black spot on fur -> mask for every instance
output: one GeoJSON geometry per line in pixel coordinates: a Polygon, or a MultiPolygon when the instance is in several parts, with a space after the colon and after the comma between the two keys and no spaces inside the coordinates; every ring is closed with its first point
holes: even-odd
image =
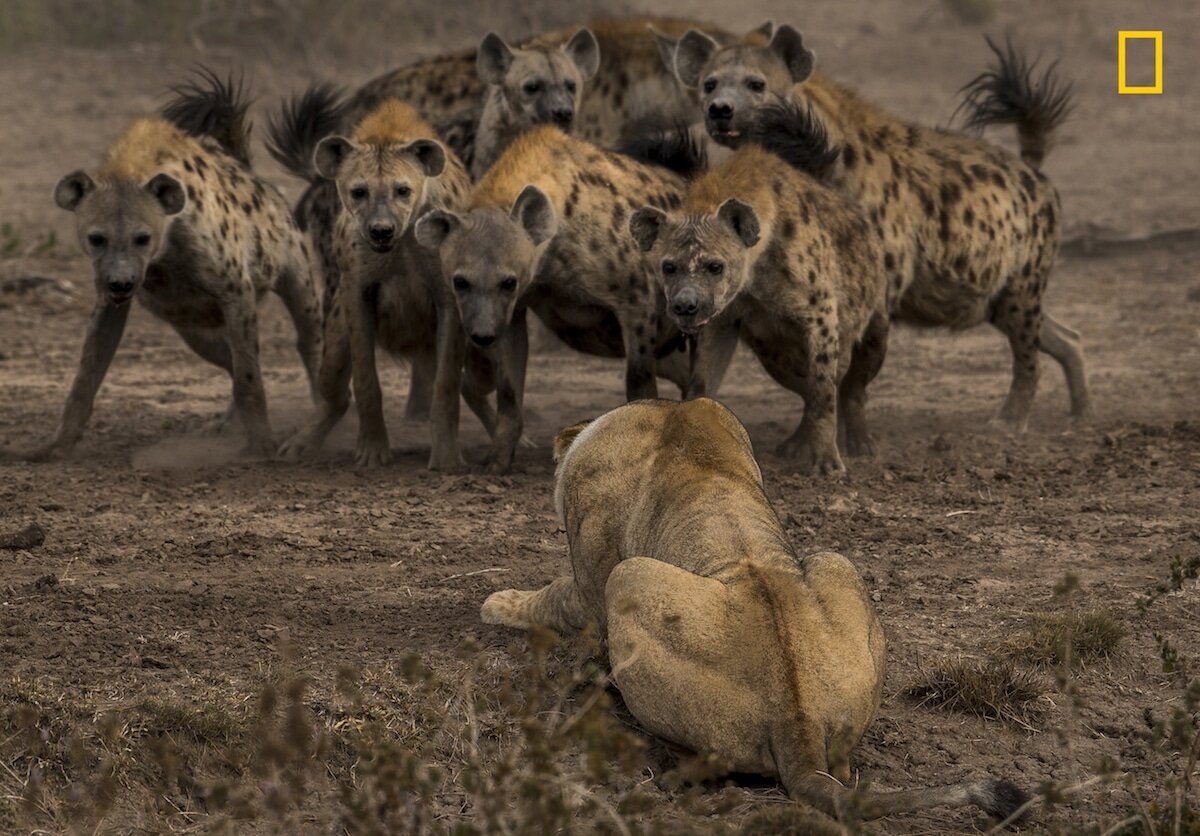
{"type": "Polygon", "coordinates": [[[793,239],[796,231],[795,223],[790,217],[783,222],[781,229],[781,234],[784,239],[789,241],[793,239]]]}

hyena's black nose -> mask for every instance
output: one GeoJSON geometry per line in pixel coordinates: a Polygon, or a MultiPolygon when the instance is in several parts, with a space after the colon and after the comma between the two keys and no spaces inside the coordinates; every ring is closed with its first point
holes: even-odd
{"type": "Polygon", "coordinates": [[[708,112],[710,118],[721,120],[727,120],[732,118],[733,114],[733,108],[730,104],[714,102],[709,105],[708,112]]]}
{"type": "Polygon", "coordinates": [[[132,292],[134,285],[134,281],[128,277],[121,279],[113,279],[108,281],[108,286],[109,292],[118,295],[127,295],[132,292]]]}
{"type": "Polygon", "coordinates": [[[563,108],[559,108],[552,111],[552,117],[555,123],[562,126],[569,126],[573,121],[574,113],[573,109],[563,108]]]}
{"type": "Polygon", "coordinates": [[[389,241],[394,237],[395,229],[393,225],[389,224],[372,224],[369,229],[370,238],[374,241],[379,242],[385,242],[389,241]]]}
{"type": "Polygon", "coordinates": [[[672,301],[672,312],[677,316],[683,317],[694,316],[697,312],[699,308],[699,296],[695,292],[684,290],[675,296],[672,301]]]}
{"type": "Polygon", "coordinates": [[[471,338],[474,343],[481,347],[488,347],[495,343],[496,339],[495,335],[472,334],[471,338]]]}

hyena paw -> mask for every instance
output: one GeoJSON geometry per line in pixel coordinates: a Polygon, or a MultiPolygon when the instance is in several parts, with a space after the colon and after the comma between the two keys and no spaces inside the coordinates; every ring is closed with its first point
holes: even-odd
{"type": "Polygon", "coordinates": [[[777,449],[777,454],[782,457],[794,460],[801,472],[826,476],[838,475],[845,472],[845,467],[835,445],[819,445],[808,439],[797,439],[793,437],[786,440],[777,449]]]}
{"type": "Polygon", "coordinates": [[[460,452],[456,450],[450,451],[442,451],[432,450],[428,465],[428,469],[438,471],[457,471],[466,469],[466,464],[460,452]]]}
{"type": "Polygon", "coordinates": [[[387,439],[360,439],[357,445],[355,459],[357,467],[370,468],[385,466],[392,461],[392,455],[387,439]]]}
{"type": "Polygon", "coordinates": [[[306,432],[300,432],[287,439],[279,446],[276,455],[280,460],[295,461],[313,456],[320,445],[311,434],[306,432]]]}
{"type": "Polygon", "coordinates": [[[874,442],[869,433],[865,431],[857,432],[848,432],[846,436],[846,450],[848,455],[852,457],[870,457],[875,455],[876,451],[876,447],[874,442]]]}
{"type": "Polygon", "coordinates": [[[248,439],[241,452],[242,456],[254,458],[273,459],[278,448],[276,442],[269,436],[262,436],[248,439]]]}

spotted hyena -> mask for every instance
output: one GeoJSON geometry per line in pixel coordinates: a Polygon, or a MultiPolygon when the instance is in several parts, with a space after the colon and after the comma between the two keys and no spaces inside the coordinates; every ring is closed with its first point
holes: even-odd
{"type": "Polygon", "coordinates": [[[678,333],[662,316],[662,293],[642,274],[641,257],[626,228],[631,211],[647,203],[667,210],[679,207],[684,179],[666,168],[645,164],[544,126],[527,133],[515,141],[472,192],[464,212],[433,212],[418,221],[417,239],[439,253],[443,272],[454,292],[468,338],[492,356],[496,370],[498,422],[489,466],[501,472],[511,466],[516,441],[520,436],[526,353],[525,311],[530,310],[573,349],[602,356],[624,357],[626,395],[629,400],[657,396],[656,374],[667,376],[685,389],[688,374],[678,333]]]}
{"type": "Polygon", "coordinates": [[[298,332],[298,350],[313,383],[321,351],[320,309],[309,260],[309,249],[281,194],[254,174],[249,165],[249,136],[242,85],[204,71],[195,83],[175,88],[176,96],[159,117],[136,119],[116,140],[95,172],[75,171],[61,178],[53,193],[58,206],[75,214],[80,245],[92,262],[97,297],[84,343],[82,358],[56,436],[30,457],[40,459],[67,451],[79,440],[93,407],[93,401],[120,342],[133,298],[171,325],[197,354],[231,374],[234,400],[229,413],[241,419],[252,452],[270,456],[274,451],[260,367],[256,307],[269,289],[278,293],[288,308],[298,332]]]}
{"type": "Polygon", "coordinates": [[[1009,338],[1013,359],[1012,386],[996,420],[1017,432],[1025,428],[1038,380],[1038,350],[1055,357],[1066,373],[1073,417],[1083,420],[1090,412],[1080,335],[1042,310],[1042,299],[1061,236],[1061,207],[1057,191],[1038,169],[1052,134],[1068,111],[1069,92],[1050,71],[1035,81],[1031,66],[1010,48],[994,71],[984,74],[970,86],[976,125],[1006,120],[1019,126],[1022,159],[976,138],[908,123],[814,71],[815,57],[794,28],[781,25],[767,44],[722,46],[701,31],[687,32],[678,42],[672,62],[680,82],[700,91],[703,123],[714,140],[736,148],[762,106],[785,100],[811,107],[822,128],[841,152],[830,182],[863,207],[882,241],[882,257],[894,297],[893,318],[917,325],[962,328],[989,321],[1009,338]]]}
{"type": "MultiPolygon", "coordinates": [[[[713,358],[726,358],[740,335],[776,381],[803,396],[805,404],[800,426],[778,449],[782,455],[796,458],[803,469],[829,473],[844,470],[837,446],[840,422],[848,453],[861,454],[872,451],[865,415],[866,387],[882,365],[888,330],[887,280],[878,239],[858,205],[804,172],[827,173],[837,161],[837,153],[821,140],[801,146],[778,142],[758,125],[754,133],[758,143],[747,145],[690,183],[679,210],[668,212],[652,207],[639,208],[630,218],[630,232],[646,255],[646,267],[664,288],[667,315],[686,333],[700,332],[691,395],[704,395],[713,358]]],[[[776,133],[804,123],[806,112],[783,110],[773,124],[776,133]]]]}
{"type": "Polygon", "coordinates": [[[334,224],[333,259],[343,280],[333,294],[327,318],[320,378],[320,404],[316,418],[284,445],[283,453],[296,456],[316,449],[348,408],[351,380],[360,419],[356,458],[360,465],[386,464],[391,456],[382,408],[382,394],[375,364],[376,344],[411,361],[413,370],[409,418],[424,400],[432,403],[430,468],[455,468],[463,464],[457,441],[460,381],[465,349],[457,309],[434,256],[416,244],[411,231],[414,219],[422,212],[461,206],[470,184],[463,164],[434,137],[434,131],[409,105],[389,100],[367,115],[349,136],[334,135],[321,140],[312,151],[316,173],[337,185],[340,209],[334,224]]]}

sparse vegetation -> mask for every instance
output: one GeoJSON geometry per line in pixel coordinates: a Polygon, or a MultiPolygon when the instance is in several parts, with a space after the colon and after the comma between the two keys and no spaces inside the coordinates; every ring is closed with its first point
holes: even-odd
{"type": "Polygon", "coordinates": [[[997,719],[1030,728],[1041,718],[1042,712],[1038,702],[1043,693],[1043,682],[1035,672],[1020,668],[1006,660],[952,658],[943,660],[920,672],[916,680],[906,687],[904,693],[921,704],[969,714],[986,719],[997,719]]]}
{"type": "Polygon", "coordinates": [[[1034,613],[1027,629],[1003,642],[998,649],[1005,657],[1030,663],[1039,666],[1076,665],[1085,664],[1110,657],[1125,636],[1127,630],[1109,612],[1102,610],[1075,611],[1069,610],[1058,613],[1034,613]]]}

